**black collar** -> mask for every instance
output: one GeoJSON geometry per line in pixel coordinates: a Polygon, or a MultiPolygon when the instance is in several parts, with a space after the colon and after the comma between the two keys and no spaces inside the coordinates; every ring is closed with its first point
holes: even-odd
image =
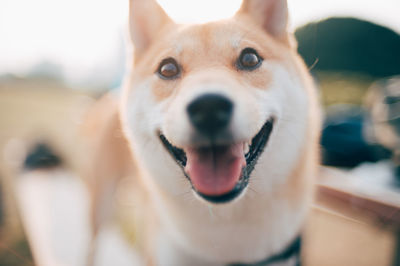
{"type": "Polygon", "coordinates": [[[300,266],[300,260],[301,240],[301,236],[299,236],[282,252],[277,254],[260,261],[253,263],[245,264],[247,263],[235,263],[227,265],[229,266],[267,266],[271,263],[281,262],[290,258],[294,256],[296,256],[296,261],[297,259],[296,266],[300,266]]]}

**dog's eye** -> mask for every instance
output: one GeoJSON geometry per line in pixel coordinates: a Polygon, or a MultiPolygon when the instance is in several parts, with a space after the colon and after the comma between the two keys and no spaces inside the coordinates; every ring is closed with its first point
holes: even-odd
{"type": "Polygon", "coordinates": [[[166,58],[168,59],[164,59],[160,64],[157,73],[158,71],[159,76],[164,79],[173,79],[178,77],[180,73],[180,69],[175,59],[171,58],[166,58]]]}
{"type": "Polygon", "coordinates": [[[245,48],[241,53],[238,59],[237,63],[237,67],[241,70],[253,70],[257,68],[261,65],[262,59],[253,48],[245,48]]]}

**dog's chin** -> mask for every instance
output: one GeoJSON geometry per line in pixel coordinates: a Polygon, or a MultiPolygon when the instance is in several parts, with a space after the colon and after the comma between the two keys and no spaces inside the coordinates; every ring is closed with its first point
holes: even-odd
{"type": "Polygon", "coordinates": [[[251,174],[255,167],[260,156],[266,147],[274,125],[274,119],[270,117],[255,136],[250,140],[233,142],[229,144],[219,145],[215,145],[211,144],[207,146],[195,147],[187,147],[179,148],[171,144],[165,136],[160,132],[159,137],[164,146],[181,169],[189,181],[194,192],[203,199],[212,203],[227,203],[239,197],[248,185],[251,174]]]}

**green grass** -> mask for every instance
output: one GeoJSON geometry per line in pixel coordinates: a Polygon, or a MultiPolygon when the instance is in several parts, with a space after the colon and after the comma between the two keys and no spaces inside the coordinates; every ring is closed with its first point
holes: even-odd
{"type": "Polygon", "coordinates": [[[364,97],[368,89],[374,80],[372,77],[354,73],[321,72],[317,72],[315,75],[319,84],[321,94],[322,104],[326,107],[335,104],[351,104],[360,105],[363,103],[364,97]]]}

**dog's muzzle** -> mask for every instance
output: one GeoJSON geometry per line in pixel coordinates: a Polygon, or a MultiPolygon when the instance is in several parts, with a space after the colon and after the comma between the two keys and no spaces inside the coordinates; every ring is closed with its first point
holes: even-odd
{"type": "Polygon", "coordinates": [[[172,145],[162,133],[160,133],[160,139],[175,160],[181,167],[196,193],[207,201],[215,203],[222,203],[230,201],[237,197],[247,187],[251,173],[258,159],[267,144],[275,120],[270,117],[260,130],[251,140],[243,141],[234,140],[229,129],[233,114],[234,106],[231,100],[222,95],[214,94],[204,94],[191,102],[187,108],[187,115],[194,129],[194,133],[192,137],[192,145],[188,147],[179,148],[172,145]]]}

